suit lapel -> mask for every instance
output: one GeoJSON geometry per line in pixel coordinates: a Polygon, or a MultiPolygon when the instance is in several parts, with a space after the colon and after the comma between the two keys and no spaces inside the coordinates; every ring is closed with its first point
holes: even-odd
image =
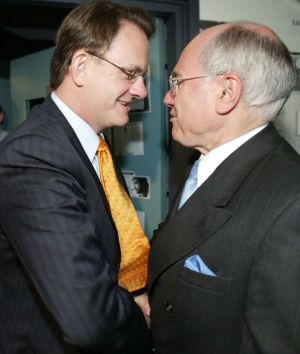
{"type": "MultiPolygon", "coordinates": [[[[231,215],[231,211],[224,208],[218,208],[205,204],[201,196],[194,195],[191,201],[185,204],[185,208],[182,207],[175,216],[164,223],[160,225],[156,235],[153,239],[149,261],[149,287],[150,289],[155,279],[162,271],[178,261],[184,258],[207,239],[213,235],[216,230],[222,226],[231,215]]],[[[200,189],[195,193],[199,194],[200,189]]]]}
{"type": "Polygon", "coordinates": [[[282,141],[272,124],[271,124],[244,144],[227,158],[191,197],[178,212],[177,209],[179,195],[176,199],[171,209],[169,216],[165,222],[160,225],[153,238],[149,263],[149,287],[151,287],[154,281],[165,269],[181,259],[185,259],[187,255],[209,238],[231,217],[232,213],[229,203],[233,196],[238,190],[244,181],[267,154],[272,152],[282,141]]]}
{"type": "Polygon", "coordinates": [[[104,191],[102,185],[96,172],[94,168],[84,150],[77,136],[72,128],[62,113],[58,108],[50,97],[48,97],[43,104],[44,107],[48,114],[55,119],[55,120],[59,125],[70,142],[77,152],[80,158],[92,176],[95,183],[102,199],[106,209],[109,215],[111,214],[109,205],[104,191]]]}

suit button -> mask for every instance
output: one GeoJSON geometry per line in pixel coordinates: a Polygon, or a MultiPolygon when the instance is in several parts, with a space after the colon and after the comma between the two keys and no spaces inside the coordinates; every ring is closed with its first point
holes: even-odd
{"type": "Polygon", "coordinates": [[[173,313],[174,309],[173,305],[166,301],[164,301],[163,305],[166,312],[171,313],[173,313]]]}

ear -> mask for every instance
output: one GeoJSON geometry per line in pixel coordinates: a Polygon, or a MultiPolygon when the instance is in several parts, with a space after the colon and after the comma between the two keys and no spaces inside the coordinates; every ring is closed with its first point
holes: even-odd
{"type": "Polygon", "coordinates": [[[216,112],[221,115],[224,115],[229,113],[236,107],[240,100],[242,93],[243,84],[241,80],[237,74],[228,72],[220,76],[219,80],[218,91],[217,103],[216,108],[216,112]]]}
{"type": "Polygon", "coordinates": [[[82,48],[74,53],[71,63],[69,67],[69,73],[71,76],[72,80],[76,86],[80,87],[84,85],[86,73],[87,69],[88,55],[82,48]]]}

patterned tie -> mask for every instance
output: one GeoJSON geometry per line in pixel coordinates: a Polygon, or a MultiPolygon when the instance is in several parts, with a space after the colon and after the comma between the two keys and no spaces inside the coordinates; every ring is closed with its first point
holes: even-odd
{"type": "Polygon", "coordinates": [[[197,184],[198,169],[199,163],[200,159],[196,160],[192,168],[189,176],[185,184],[182,194],[181,199],[179,203],[178,209],[180,209],[182,206],[190,197],[194,192],[196,188],[197,184]]]}
{"type": "Polygon", "coordinates": [[[127,289],[131,292],[145,287],[147,280],[147,271],[148,257],[150,248],[148,239],[143,230],[134,207],[128,195],[117,178],[111,154],[108,146],[105,140],[101,138],[97,152],[100,166],[100,172],[102,184],[109,203],[112,216],[117,229],[121,251],[121,262],[119,276],[119,285],[127,289]]]}

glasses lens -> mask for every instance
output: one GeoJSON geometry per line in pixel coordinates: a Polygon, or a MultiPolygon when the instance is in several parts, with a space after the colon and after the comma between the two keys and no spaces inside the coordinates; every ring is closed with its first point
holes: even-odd
{"type": "Polygon", "coordinates": [[[138,76],[139,75],[135,72],[127,71],[127,77],[129,81],[134,82],[137,80],[138,76]]]}
{"type": "Polygon", "coordinates": [[[174,96],[175,95],[176,95],[178,87],[178,83],[177,79],[172,77],[172,74],[169,78],[169,84],[170,90],[174,96]]]}
{"type": "Polygon", "coordinates": [[[144,81],[145,81],[147,77],[147,73],[144,73],[144,74],[134,71],[127,71],[127,78],[131,83],[135,83],[140,76],[144,81]]]}

